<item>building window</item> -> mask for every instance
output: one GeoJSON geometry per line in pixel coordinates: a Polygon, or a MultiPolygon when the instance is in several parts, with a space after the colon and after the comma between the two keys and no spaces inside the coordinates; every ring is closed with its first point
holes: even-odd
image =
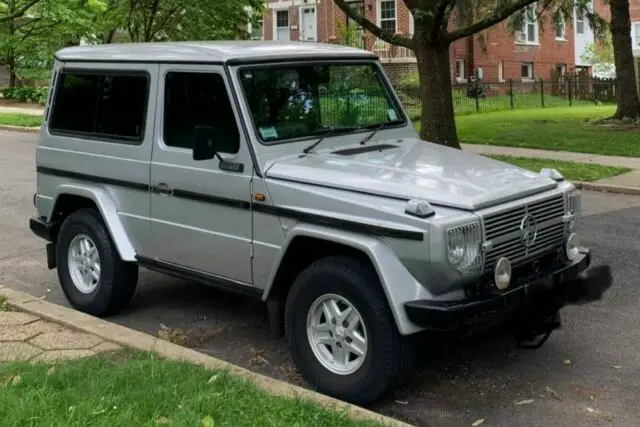
{"type": "Polygon", "coordinates": [[[483,78],[483,68],[480,67],[476,69],[475,75],[477,79],[482,80],[483,78]]]}
{"type": "Polygon", "coordinates": [[[217,142],[222,147],[221,152],[234,154],[239,151],[239,133],[230,100],[222,76],[216,73],[174,72],[169,72],[165,79],[164,110],[163,137],[167,146],[192,150],[194,145],[195,131],[196,126],[210,126],[216,129],[217,142]]]}
{"type": "Polygon", "coordinates": [[[498,64],[498,79],[500,82],[504,81],[504,68],[503,63],[501,60],[498,64]]]}
{"type": "Polygon", "coordinates": [[[556,67],[556,72],[558,76],[563,76],[565,73],[566,75],[566,64],[557,64],[556,67]]]}
{"type": "Polygon", "coordinates": [[[634,34],[633,39],[633,46],[637,48],[640,47],[640,22],[638,22],[633,24],[633,30],[634,34]]]}
{"type": "Polygon", "coordinates": [[[380,11],[380,26],[382,30],[392,33],[396,33],[396,0],[382,0],[379,7],[380,11]]]}
{"type": "Polygon", "coordinates": [[[275,26],[276,24],[276,35],[275,39],[279,40],[290,41],[289,20],[289,14],[288,10],[277,10],[276,13],[275,26]]]}
{"type": "Polygon", "coordinates": [[[463,81],[465,78],[465,61],[462,59],[457,59],[455,62],[456,67],[455,68],[455,76],[457,81],[463,81]]]}
{"type": "Polygon", "coordinates": [[[563,17],[558,17],[556,21],[555,34],[556,41],[557,40],[566,40],[566,26],[565,21],[563,17]]]}
{"type": "Polygon", "coordinates": [[[524,19],[521,27],[516,33],[516,40],[518,43],[529,44],[538,44],[538,30],[537,13],[535,3],[526,8],[524,12],[524,19]]]}
{"type": "Polygon", "coordinates": [[[585,20],[584,11],[580,10],[576,10],[576,33],[581,35],[585,33],[585,20]]]}
{"type": "Polygon", "coordinates": [[[86,71],[62,72],[56,86],[50,121],[50,128],[53,133],[59,132],[89,139],[98,139],[126,143],[141,143],[144,137],[149,87],[149,79],[146,73],[130,73],[86,71]]]}
{"type": "Polygon", "coordinates": [[[534,77],[534,70],[533,63],[522,63],[521,66],[521,78],[524,80],[532,80],[534,77]]]}

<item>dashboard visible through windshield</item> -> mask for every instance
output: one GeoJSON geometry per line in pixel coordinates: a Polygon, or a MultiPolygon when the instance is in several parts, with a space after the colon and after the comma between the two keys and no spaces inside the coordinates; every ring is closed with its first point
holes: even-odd
{"type": "Polygon", "coordinates": [[[373,64],[353,63],[323,64],[303,64],[247,68],[242,69],[239,75],[242,86],[258,136],[263,143],[268,144],[319,137],[338,134],[342,130],[349,132],[368,129],[388,122],[405,123],[404,115],[392,98],[388,87],[380,76],[378,67],[373,64]]]}

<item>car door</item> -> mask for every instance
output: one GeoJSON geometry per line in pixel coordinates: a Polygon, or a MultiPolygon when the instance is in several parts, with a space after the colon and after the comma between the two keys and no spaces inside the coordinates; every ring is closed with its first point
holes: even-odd
{"type": "Polygon", "coordinates": [[[157,105],[156,128],[150,175],[151,189],[151,230],[156,260],[221,278],[251,284],[251,218],[250,205],[252,164],[246,141],[240,128],[237,115],[230,97],[231,92],[222,66],[163,65],[160,69],[160,87],[157,105]],[[194,130],[195,126],[212,126],[216,128],[218,141],[223,141],[225,149],[220,154],[224,159],[244,166],[230,170],[221,170],[218,159],[193,161],[194,130]]]}

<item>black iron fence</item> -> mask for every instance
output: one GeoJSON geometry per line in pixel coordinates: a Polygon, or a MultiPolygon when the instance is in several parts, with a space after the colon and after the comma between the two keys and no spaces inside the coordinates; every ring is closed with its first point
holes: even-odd
{"type": "MultiPolygon", "coordinates": [[[[467,114],[507,110],[565,106],[594,105],[615,103],[615,80],[580,76],[568,76],[549,80],[520,80],[510,79],[499,82],[490,82],[480,80],[453,84],[453,96],[455,114],[467,114]]],[[[415,85],[400,84],[395,86],[401,100],[412,118],[418,118],[421,113],[421,103],[419,95],[419,87],[415,85]]]]}

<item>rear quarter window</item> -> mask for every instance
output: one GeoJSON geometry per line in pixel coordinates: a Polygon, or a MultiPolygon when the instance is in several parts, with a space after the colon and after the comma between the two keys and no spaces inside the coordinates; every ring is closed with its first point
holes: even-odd
{"type": "Polygon", "coordinates": [[[149,75],[143,72],[133,72],[121,73],[78,70],[80,71],[62,71],[57,79],[49,123],[49,129],[52,134],[63,134],[86,139],[94,139],[118,143],[140,144],[144,138],[149,91],[149,75]]]}

